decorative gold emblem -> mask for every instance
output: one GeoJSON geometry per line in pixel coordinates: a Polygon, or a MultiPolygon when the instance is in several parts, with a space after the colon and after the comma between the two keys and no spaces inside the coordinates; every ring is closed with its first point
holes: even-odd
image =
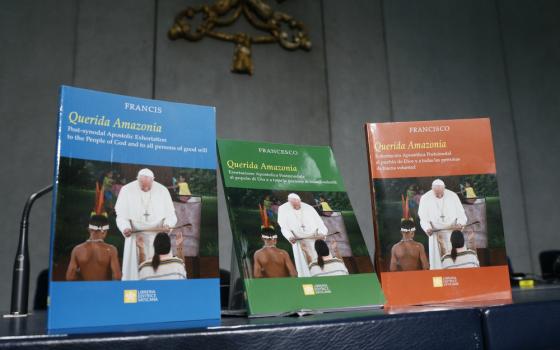
{"type": "Polygon", "coordinates": [[[172,40],[183,38],[190,41],[198,41],[207,36],[217,39],[235,43],[233,59],[231,71],[237,73],[252,74],[254,69],[252,61],[252,44],[277,43],[286,50],[295,50],[299,49],[310,50],[312,45],[305,27],[302,22],[298,21],[288,14],[273,10],[270,5],[263,0],[217,0],[212,4],[193,6],[188,7],[176,16],[174,23],[168,33],[168,37],[172,40]],[[243,32],[231,33],[220,31],[220,29],[231,25],[237,21],[242,14],[253,27],[267,33],[262,35],[251,35],[243,32]],[[199,20],[199,25],[193,24],[199,20]]]}

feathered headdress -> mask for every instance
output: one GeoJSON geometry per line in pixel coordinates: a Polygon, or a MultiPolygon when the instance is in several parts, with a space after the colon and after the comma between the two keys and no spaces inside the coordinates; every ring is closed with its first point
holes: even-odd
{"type": "Polygon", "coordinates": [[[409,199],[407,194],[406,199],[401,193],[402,214],[403,212],[401,221],[407,220],[411,220],[412,219],[409,212],[409,199]]]}
{"type": "Polygon", "coordinates": [[[107,216],[107,214],[104,209],[104,195],[102,185],[98,182],[96,182],[95,196],[94,207],[91,216],[96,215],[102,215],[107,216]]]}
{"type": "Polygon", "coordinates": [[[410,216],[409,205],[409,199],[407,194],[407,196],[401,195],[402,212],[403,214],[401,220],[401,231],[404,232],[413,232],[415,231],[415,227],[413,218],[410,216]]]}
{"type": "Polygon", "coordinates": [[[261,219],[261,235],[263,238],[272,239],[277,238],[274,225],[270,224],[269,218],[266,212],[266,208],[263,207],[263,205],[259,204],[259,212],[261,219]]]}

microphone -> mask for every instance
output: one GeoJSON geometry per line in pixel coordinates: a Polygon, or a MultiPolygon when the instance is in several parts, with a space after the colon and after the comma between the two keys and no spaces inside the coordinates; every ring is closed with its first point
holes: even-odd
{"type": "Polygon", "coordinates": [[[39,198],[53,189],[53,185],[49,185],[30,196],[25,204],[21,219],[19,241],[13,269],[12,290],[10,314],[4,317],[24,317],[28,315],[29,278],[30,268],[30,264],[28,244],[28,237],[29,217],[32,205],[39,198]]]}

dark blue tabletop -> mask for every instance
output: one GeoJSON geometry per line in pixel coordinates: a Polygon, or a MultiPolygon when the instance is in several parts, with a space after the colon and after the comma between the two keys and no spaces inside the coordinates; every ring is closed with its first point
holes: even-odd
{"type": "Polygon", "coordinates": [[[146,349],[255,348],[278,349],[303,348],[307,350],[328,348],[345,349],[400,349],[412,347],[416,349],[463,349],[560,348],[559,337],[554,337],[554,331],[560,324],[560,286],[545,286],[530,290],[513,289],[514,304],[496,306],[480,305],[412,307],[387,310],[361,311],[320,314],[301,317],[280,317],[266,318],[226,317],[208,324],[184,324],[150,325],[151,329],[132,327],[126,330],[98,329],[96,333],[49,335],[45,332],[46,313],[38,312],[27,318],[0,320],[0,348],[22,348],[83,349],[116,348],[120,350],[133,349],[146,349]]]}

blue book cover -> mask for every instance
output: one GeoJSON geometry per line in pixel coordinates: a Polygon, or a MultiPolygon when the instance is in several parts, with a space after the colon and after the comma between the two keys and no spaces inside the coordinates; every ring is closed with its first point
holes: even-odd
{"type": "Polygon", "coordinates": [[[48,329],[52,332],[146,324],[174,323],[220,319],[216,171],[216,147],[215,108],[139,98],[62,86],[60,96],[51,235],[48,329]]]}

